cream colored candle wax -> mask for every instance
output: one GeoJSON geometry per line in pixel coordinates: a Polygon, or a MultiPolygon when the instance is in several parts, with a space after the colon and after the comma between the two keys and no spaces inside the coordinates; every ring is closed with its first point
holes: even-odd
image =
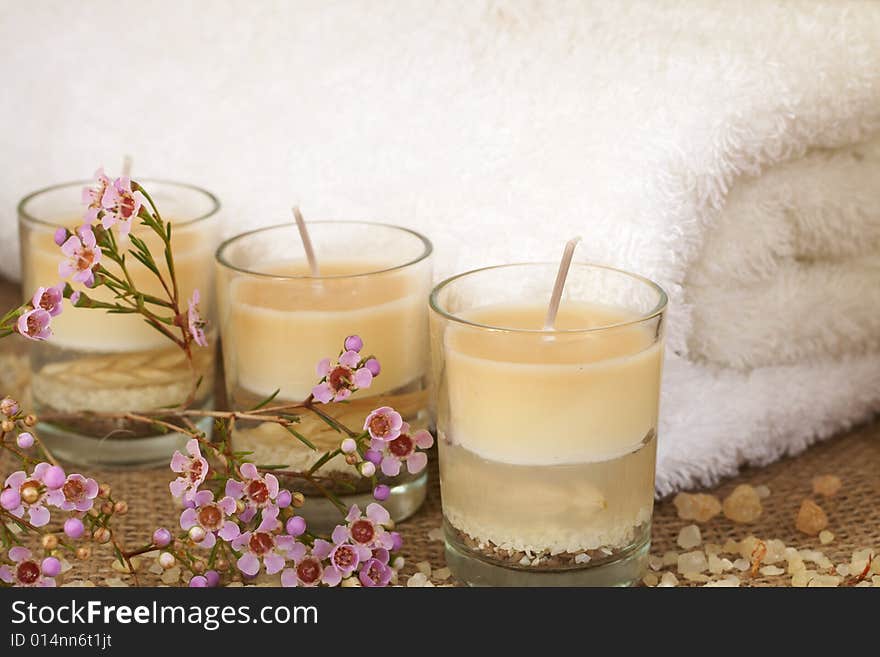
{"type": "MultiPolygon", "coordinates": [[[[634,325],[596,333],[578,332],[570,336],[561,331],[546,336],[519,332],[478,332],[465,327],[452,327],[446,334],[446,363],[450,405],[449,432],[454,442],[486,459],[522,465],[548,465],[606,460],[630,452],[643,442],[657,423],[662,348],[644,326],[634,325]]],[[[479,324],[540,331],[546,310],[544,304],[491,306],[463,314],[464,319],[479,324]]],[[[570,302],[561,307],[556,323],[557,331],[622,324],[635,319],[631,313],[610,307],[570,302]]]]}
{"type": "Polygon", "coordinates": [[[364,272],[379,272],[393,268],[387,261],[330,261],[321,262],[321,279],[310,278],[307,263],[301,262],[265,263],[261,269],[267,276],[234,278],[222,293],[228,296],[224,321],[225,359],[234,379],[242,390],[263,397],[278,389],[280,399],[305,400],[317,382],[316,365],[323,357],[336,357],[346,336],[356,332],[365,341],[364,353],[375,354],[381,362],[381,372],[368,391],[373,395],[404,388],[424,376],[428,349],[424,275],[421,271],[390,271],[385,275],[361,276],[364,272]]]}
{"type": "MultiPolygon", "coordinates": [[[[126,352],[166,348],[172,347],[167,338],[145,323],[139,315],[115,315],[109,318],[104,312],[74,307],[66,302],[64,312],[52,320],[52,345],[81,351],[126,352]]],[[[188,225],[184,221],[180,226],[171,218],[174,229],[172,241],[176,274],[183,308],[195,289],[200,291],[202,305],[206,309],[212,306],[213,284],[213,270],[210,265],[216,243],[214,226],[197,223],[188,225]]],[[[54,241],[54,230],[48,229],[28,231],[22,247],[27,253],[23,269],[23,282],[25,294],[41,286],[50,286],[59,282],[58,265],[64,257],[54,241]]],[[[130,256],[125,263],[138,290],[160,298],[167,297],[154,273],[130,256]]],[[[168,272],[162,256],[163,243],[152,231],[142,226],[134,226],[133,233],[145,241],[154,255],[160,270],[168,278],[168,272]]],[[[113,302],[113,293],[105,288],[87,289],[83,284],[70,282],[75,288],[100,301],[113,302]]],[[[118,266],[105,257],[100,263],[114,274],[121,275],[118,266]]],[[[81,220],[75,218],[57,222],[72,230],[81,224],[81,220]]],[[[118,236],[119,248],[126,248],[127,238],[118,236]]]]}

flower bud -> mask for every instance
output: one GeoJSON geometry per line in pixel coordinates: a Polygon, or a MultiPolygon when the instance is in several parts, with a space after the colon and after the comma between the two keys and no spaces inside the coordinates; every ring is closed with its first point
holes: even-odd
{"type": "Polygon", "coordinates": [[[57,548],[59,543],[57,536],[53,534],[47,534],[42,537],[41,542],[44,549],[49,550],[53,550],[57,548]]]}
{"type": "Polygon", "coordinates": [[[346,463],[350,465],[355,465],[357,464],[359,460],[357,455],[355,454],[346,454],[345,459],[346,463]]]}
{"type": "Polygon", "coordinates": [[[346,337],[344,343],[344,349],[347,351],[352,351],[359,352],[363,347],[363,340],[357,335],[351,335],[346,337]]]}
{"type": "Polygon", "coordinates": [[[111,493],[111,488],[109,484],[104,483],[99,486],[99,490],[98,495],[105,498],[109,497],[111,493]]]}
{"type": "Polygon", "coordinates": [[[13,431],[15,427],[15,423],[8,419],[4,419],[0,424],[0,429],[5,433],[13,431]]]}
{"type": "Polygon", "coordinates": [[[362,585],[358,578],[354,576],[352,576],[345,579],[343,579],[340,585],[345,588],[356,587],[362,587],[362,585]]]}
{"type": "Polygon", "coordinates": [[[59,466],[53,466],[48,468],[43,476],[43,482],[48,489],[53,490],[60,489],[65,483],[66,479],[66,475],[63,469],[59,466]]]}
{"type": "Polygon", "coordinates": [[[56,557],[46,557],[41,564],[41,570],[43,574],[48,577],[55,577],[61,573],[61,563],[56,557]]]}
{"type": "Polygon", "coordinates": [[[344,454],[353,454],[357,449],[357,444],[355,440],[351,438],[347,438],[342,441],[340,448],[344,454]]]}
{"type": "Polygon", "coordinates": [[[32,414],[27,414],[24,419],[24,422],[26,426],[30,427],[34,426],[37,422],[37,420],[36,416],[32,414]]]}
{"type": "Polygon", "coordinates": [[[195,573],[200,574],[204,574],[207,568],[207,564],[201,560],[197,560],[192,564],[192,568],[195,573]]]}
{"type": "Polygon", "coordinates": [[[172,535],[167,529],[160,527],[153,532],[152,539],[154,545],[160,548],[165,547],[171,543],[172,539],[172,535]]]}
{"type": "Polygon", "coordinates": [[[200,525],[195,525],[190,528],[188,532],[189,536],[194,542],[199,543],[203,541],[206,537],[206,532],[200,525]]]}
{"type": "Polygon", "coordinates": [[[93,538],[97,543],[102,544],[109,542],[111,538],[111,532],[105,527],[98,527],[93,533],[93,538]]]}
{"type": "Polygon", "coordinates": [[[16,442],[19,448],[26,450],[31,448],[34,443],[34,438],[32,434],[28,432],[21,432],[17,437],[16,442]]]}
{"type": "Polygon", "coordinates": [[[8,417],[12,417],[18,414],[20,410],[20,406],[18,402],[10,397],[7,396],[0,400],[0,413],[8,417]]]}
{"type": "Polygon", "coordinates": [[[69,231],[64,227],[59,227],[55,232],[53,237],[56,245],[60,247],[66,242],[70,235],[69,231]]]}
{"type": "Polygon", "coordinates": [[[65,535],[72,539],[78,539],[82,537],[85,529],[83,523],[79,518],[71,517],[66,520],[63,528],[65,535]]]}
{"type": "Polygon", "coordinates": [[[84,546],[77,549],[75,555],[77,559],[81,560],[85,560],[91,557],[91,550],[88,546],[84,546]]]}
{"type": "Polygon", "coordinates": [[[381,367],[379,361],[375,358],[369,358],[365,363],[366,370],[369,370],[374,377],[379,375],[381,371],[381,367]]]}
{"type": "Polygon", "coordinates": [[[162,552],[159,556],[158,561],[159,565],[163,568],[167,570],[174,566],[176,562],[174,555],[168,552],[162,552]]]}
{"type": "Polygon", "coordinates": [[[298,508],[302,507],[305,503],[305,498],[302,493],[297,491],[297,492],[292,493],[292,500],[291,504],[294,508],[298,508]]]}
{"type": "Polygon", "coordinates": [[[360,472],[362,476],[367,477],[371,477],[376,473],[376,468],[374,464],[370,461],[364,461],[359,467],[360,472]]]}
{"type": "Polygon", "coordinates": [[[128,511],[128,505],[126,501],[119,501],[115,503],[113,508],[114,512],[121,515],[125,515],[128,511]]]}
{"type": "Polygon", "coordinates": [[[0,493],[0,508],[10,511],[19,507],[22,500],[19,491],[12,488],[7,488],[0,493]]]}
{"type": "Polygon", "coordinates": [[[114,508],[112,504],[108,502],[104,502],[100,508],[102,514],[107,515],[112,514],[114,508]]]}

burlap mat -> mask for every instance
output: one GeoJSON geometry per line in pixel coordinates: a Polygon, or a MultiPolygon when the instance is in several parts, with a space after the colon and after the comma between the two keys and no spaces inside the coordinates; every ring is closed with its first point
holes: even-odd
{"type": "MultiPolygon", "coordinates": [[[[749,469],[711,491],[723,499],[737,484],[766,485],[771,493],[763,502],[764,511],[757,521],[749,525],[735,524],[720,515],[701,527],[704,542],[724,543],[727,538],[742,539],[751,534],[764,539],[780,539],[791,547],[820,549],[835,563],[848,562],[853,551],[862,548],[873,548],[880,553],[880,422],[875,422],[814,447],[803,454],[760,469],[749,469]],[[795,529],[795,515],[803,499],[811,494],[811,479],[818,474],[834,474],[841,478],[844,487],[834,498],[820,500],[831,521],[828,528],[836,536],[832,544],[821,546],[816,538],[806,536],[795,529]]],[[[179,512],[173,505],[167,488],[173,473],[167,468],[145,470],[89,471],[89,475],[113,486],[115,498],[127,500],[132,511],[117,524],[117,536],[129,549],[145,544],[156,526],[177,527],[179,512]]],[[[403,553],[407,561],[401,580],[403,584],[420,562],[429,562],[434,570],[445,567],[442,539],[434,538],[442,522],[435,452],[431,457],[429,492],[424,506],[412,517],[398,526],[405,540],[403,553]]],[[[101,585],[133,584],[135,579],[112,568],[113,557],[109,549],[101,548],[86,562],[75,562],[65,581],[85,580],[101,585]]],[[[690,522],[679,519],[671,500],[657,502],[653,520],[652,554],[661,556],[667,551],[683,552],[676,545],[678,531],[690,522]]],[[[19,365],[10,366],[7,359],[5,367],[0,367],[0,393],[19,387],[25,377],[19,365]]],[[[757,586],[790,584],[790,576],[744,578],[744,584],[757,586]]],[[[145,564],[138,574],[138,585],[155,586],[161,583],[158,576],[149,572],[145,564]]],[[[0,302],[10,306],[18,296],[14,287],[0,283],[0,302]]],[[[0,347],[0,356],[17,350],[7,339],[0,347]]],[[[9,461],[0,457],[0,472],[8,472],[9,461]]]]}

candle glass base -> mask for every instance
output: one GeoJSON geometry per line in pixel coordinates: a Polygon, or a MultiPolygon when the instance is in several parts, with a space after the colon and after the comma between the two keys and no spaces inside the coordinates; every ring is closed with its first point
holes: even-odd
{"type": "MultiPolygon", "coordinates": [[[[464,542],[467,538],[444,519],[446,562],[454,576],[470,586],[536,587],[601,587],[634,586],[640,582],[645,573],[650,546],[650,524],[639,527],[637,538],[632,544],[609,555],[591,560],[584,564],[577,564],[567,567],[551,566],[537,567],[506,565],[480,556],[473,543],[469,546],[464,542]]],[[[528,559],[527,555],[523,553],[523,558],[528,559]]]]}
{"type": "MultiPolygon", "coordinates": [[[[113,467],[126,467],[167,464],[175,450],[183,448],[187,438],[181,434],[158,433],[155,426],[122,418],[127,413],[180,405],[188,399],[194,384],[192,371],[183,353],[175,347],[111,353],[104,353],[60,347],[48,342],[32,345],[30,356],[32,405],[41,421],[38,430],[48,448],[59,458],[69,463],[113,467]]],[[[203,374],[198,391],[213,391],[213,350],[194,350],[195,369],[203,374]]],[[[201,392],[189,407],[195,409],[213,408],[213,396],[208,392],[201,392]]],[[[209,435],[213,425],[208,417],[198,427],[209,435]]]]}
{"type": "MultiPolygon", "coordinates": [[[[275,423],[239,420],[233,435],[234,450],[250,452],[248,459],[259,465],[285,466],[275,471],[283,487],[302,492],[306,497],[306,504],[298,511],[315,530],[330,531],[344,519],[335,504],[326,498],[324,491],[334,494],[347,509],[356,504],[362,508],[376,500],[372,494],[373,485],[370,479],[362,477],[354,466],[347,463],[341,453],[325,463],[316,472],[306,475],[311,467],[327,452],[338,448],[345,435],[335,431],[323,420],[307,409],[298,408],[288,411],[300,418],[294,428],[317,448],[313,450],[275,423]]],[[[372,409],[384,406],[395,408],[411,426],[412,432],[429,426],[425,380],[421,379],[405,387],[377,395],[365,396],[363,391],[343,403],[319,404],[322,412],[356,431],[360,431],[364,419],[372,409]]],[[[427,471],[411,476],[404,466],[398,476],[388,477],[379,473],[378,481],[390,488],[390,498],[382,503],[396,523],[414,514],[425,500],[427,487],[427,471]]],[[[239,389],[232,389],[233,408],[252,408],[260,401],[252,393],[239,389]]],[[[286,405],[285,401],[274,399],[271,405],[286,405]]]]}

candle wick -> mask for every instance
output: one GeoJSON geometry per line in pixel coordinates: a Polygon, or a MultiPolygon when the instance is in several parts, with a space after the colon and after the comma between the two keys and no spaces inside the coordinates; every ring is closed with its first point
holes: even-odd
{"type": "Polygon", "coordinates": [[[122,176],[130,177],[133,161],[130,155],[126,154],[123,159],[122,170],[122,176]]]}
{"type": "Polygon", "coordinates": [[[554,330],[562,294],[571,264],[576,246],[581,241],[581,237],[575,237],[568,241],[565,246],[558,270],[546,316],[544,326],[544,330],[554,330]]]}
{"type": "Polygon", "coordinates": [[[293,206],[293,212],[300,235],[308,262],[310,270],[312,276],[316,277],[320,275],[318,266],[306,224],[300,211],[298,206],[293,206]]]}

